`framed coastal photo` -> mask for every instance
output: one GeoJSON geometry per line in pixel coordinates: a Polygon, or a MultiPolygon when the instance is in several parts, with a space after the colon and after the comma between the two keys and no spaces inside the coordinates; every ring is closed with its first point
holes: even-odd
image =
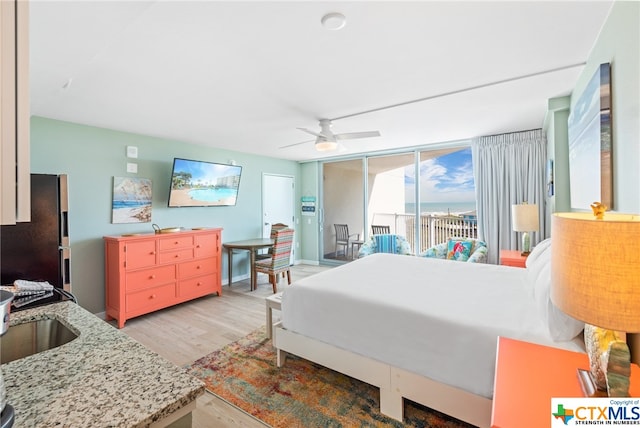
{"type": "Polygon", "coordinates": [[[112,224],[125,223],[140,223],[151,222],[152,204],[152,181],[146,178],[118,177],[113,177],[112,219],[112,224]]]}
{"type": "Polygon", "coordinates": [[[571,209],[589,210],[592,203],[597,201],[605,205],[610,209],[614,209],[613,192],[612,138],[611,129],[612,118],[611,103],[611,63],[604,63],[598,67],[573,108],[568,119],[568,127],[570,190],[571,209]]]}
{"type": "Polygon", "coordinates": [[[547,193],[549,197],[554,196],[554,184],[553,165],[553,161],[554,160],[550,159],[547,161],[546,172],[546,179],[547,193]]]}

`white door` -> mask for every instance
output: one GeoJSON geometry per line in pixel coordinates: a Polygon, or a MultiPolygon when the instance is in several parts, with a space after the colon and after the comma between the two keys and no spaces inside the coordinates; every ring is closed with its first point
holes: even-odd
{"type": "MultiPolygon", "coordinates": [[[[283,223],[295,229],[295,197],[294,178],[290,176],[263,174],[262,196],[263,216],[263,237],[269,238],[272,224],[283,223]]],[[[294,260],[293,256],[295,248],[295,245],[291,254],[291,260],[294,260]]]]}

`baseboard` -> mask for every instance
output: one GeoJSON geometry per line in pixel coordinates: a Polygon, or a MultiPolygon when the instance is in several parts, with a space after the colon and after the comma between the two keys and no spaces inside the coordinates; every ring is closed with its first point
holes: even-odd
{"type": "Polygon", "coordinates": [[[293,264],[296,265],[312,265],[316,266],[320,265],[319,261],[315,260],[298,260],[293,264]]]}

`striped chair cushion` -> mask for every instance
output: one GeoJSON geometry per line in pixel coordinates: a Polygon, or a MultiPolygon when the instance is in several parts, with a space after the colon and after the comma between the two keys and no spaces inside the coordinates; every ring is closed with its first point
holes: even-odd
{"type": "Polygon", "coordinates": [[[272,229],[271,238],[274,239],[274,244],[271,252],[272,258],[263,260],[256,262],[256,271],[266,271],[270,270],[274,271],[290,266],[290,256],[294,233],[294,229],[285,227],[280,229],[272,229]]]}
{"type": "Polygon", "coordinates": [[[397,250],[396,235],[394,234],[383,234],[379,235],[375,235],[376,245],[376,253],[389,253],[396,254],[397,250]]]}

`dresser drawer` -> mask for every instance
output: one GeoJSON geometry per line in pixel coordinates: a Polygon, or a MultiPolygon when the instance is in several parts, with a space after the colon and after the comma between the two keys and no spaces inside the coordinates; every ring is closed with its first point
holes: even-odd
{"type": "Polygon", "coordinates": [[[130,242],[126,244],[124,249],[125,259],[125,268],[128,270],[146,267],[154,266],[156,262],[156,245],[155,241],[151,240],[147,241],[130,242]]]}
{"type": "Polygon", "coordinates": [[[164,252],[159,253],[158,259],[160,264],[173,263],[178,263],[184,260],[189,260],[193,259],[193,248],[188,248],[190,249],[185,249],[172,251],[164,252]]]}
{"type": "Polygon", "coordinates": [[[178,278],[181,279],[196,276],[208,274],[212,274],[216,272],[216,258],[212,258],[202,259],[192,261],[179,264],[178,267],[178,278]]]}
{"type": "Polygon", "coordinates": [[[178,288],[180,299],[189,299],[206,295],[218,291],[215,285],[216,281],[216,276],[212,274],[180,281],[178,288]]]}
{"type": "Polygon", "coordinates": [[[219,246],[219,234],[212,234],[210,235],[195,236],[195,254],[194,254],[196,258],[209,257],[213,257],[217,255],[219,246]]]}
{"type": "Polygon", "coordinates": [[[193,236],[188,236],[173,236],[159,239],[159,250],[163,251],[184,248],[193,247],[193,236]]]}
{"type": "Polygon", "coordinates": [[[164,266],[152,269],[148,269],[140,271],[126,273],[125,277],[126,279],[126,291],[129,292],[153,287],[170,282],[175,282],[176,278],[176,268],[173,264],[169,266],[164,266]]]}
{"type": "Polygon", "coordinates": [[[172,283],[128,294],[126,296],[126,311],[129,313],[146,313],[153,310],[168,306],[174,303],[176,296],[176,290],[175,283],[172,283]]]}

